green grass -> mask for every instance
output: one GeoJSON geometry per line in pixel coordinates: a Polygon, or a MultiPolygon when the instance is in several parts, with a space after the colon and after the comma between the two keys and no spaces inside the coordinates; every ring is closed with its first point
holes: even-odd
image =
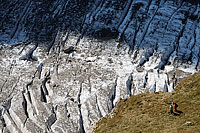
{"type": "Polygon", "coordinates": [[[172,133],[176,132],[185,133],[191,133],[200,132],[200,73],[197,73],[185,79],[176,87],[174,92],[168,93],[161,92],[157,93],[148,93],[132,96],[128,100],[121,99],[117,106],[113,112],[113,116],[109,115],[103,118],[97,123],[97,127],[93,132],[100,133],[132,133],[147,132],[166,133],[164,132],[172,133]],[[177,115],[173,115],[169,113],[169,106],[172,102],[176,102],[178,105],[178,109],[184,113],[177,115]],[[193,126],[189,126],[184,123],[190,121],[195,124],[193,126]]]}

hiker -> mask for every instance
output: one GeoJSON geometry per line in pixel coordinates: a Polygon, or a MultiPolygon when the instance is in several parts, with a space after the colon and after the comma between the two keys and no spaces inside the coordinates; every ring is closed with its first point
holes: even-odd
{"type": "Polygon", "coordinates": [[[170,113],[173,114],[173,104],[174,103],[170,104],[170,113]]]}
{"type": "Polygon", "coordinates": [[[177,112],[177,108],[178,106],[174,101],[173,106],[175,110],[175,112],[177,112]]]}

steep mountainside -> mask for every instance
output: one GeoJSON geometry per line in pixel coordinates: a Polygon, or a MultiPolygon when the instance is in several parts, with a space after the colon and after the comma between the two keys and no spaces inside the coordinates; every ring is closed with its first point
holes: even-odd
{"type": "Polygon", "coordinates": [[[136,96],[131,96],[130,98],[121,100],[116,107],[112,114],[100,120],[97,124],[98,125],[94,132],[100,132],[104,133],[109,132],[118,132],[122,133],[133,132],[168,132],[172,133],[179,132],[189,132],[198,133],[200,130],[200,119],[198,116],[200,115],[199,111],[200,107],[199,97],[200,99],[200,72],[199,72],[185,79],[176,87],[174,92],[170,93],[162,92],[141,94],[136,96]],[[171,115],[169,107],[172,102],[176,102],[178,105],[177,111],[172,114],[171,115]]]}
{"type": "Polygon", "coordinates": [[[125,1],[121,0],[53,0],[0,0],[0,69],[1,73],[0,78],[0,132],[71,132],[91,132],[91,125],[102,117],[111,112],[119,98],[124,98],[145,92],[156,92],[160,91],[169,92],[173,91],[174,87],[184,78],[199,70],[200,66],[200,6],[199,1],[195,2],[183,0],[129,0],[125,1]]]}

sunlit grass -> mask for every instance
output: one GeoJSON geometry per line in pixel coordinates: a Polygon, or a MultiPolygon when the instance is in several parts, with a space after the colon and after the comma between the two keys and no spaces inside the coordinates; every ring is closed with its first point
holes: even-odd
{"type": "Polygon", "coordinates": [[[101,120],[97,123],[97,127],[94,132],[101,133],[129,133],[134,132],[132,133],[143,132],[167,132],[171,133],[176,132],[184,132],[188,133],[200,132],[200,73],[197,73],[185,79],[176,87],[174,92],[168,93],[161,92],[154,94],[147,93],[138,95],[130,97],[128,100],[121,99],[117,107],[113,112],[113,118],[109,115],[101,120]],[[182,111],[183,113],[175,115],[169,114],[169,106],[172,102],[176,102],[178,105],[178,110],[182,111]],[[195,125],[189,126],[184,124],[189,121],[195,125]]]}

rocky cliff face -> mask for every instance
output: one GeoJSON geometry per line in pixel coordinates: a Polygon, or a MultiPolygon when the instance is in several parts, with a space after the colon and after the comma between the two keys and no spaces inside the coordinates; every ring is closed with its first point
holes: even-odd
{"type": "Polygon", "coordinates": [[[0,132],[70,132],[91,132],[92,124],[113,110],[116,103],[120,98],[124,98],[148,91],[153,92],[161,91],[170,92],[181,79],[199,70],[200,66],[200,7],[199,2],[164,0],[129,0],[125,1],[117,0],[100,0],[92,1],[79,0],[31,1],[13,0],[8,1],[2,0],[0,4],[0,68],[1,72],[0,79],[0,132]]]}

